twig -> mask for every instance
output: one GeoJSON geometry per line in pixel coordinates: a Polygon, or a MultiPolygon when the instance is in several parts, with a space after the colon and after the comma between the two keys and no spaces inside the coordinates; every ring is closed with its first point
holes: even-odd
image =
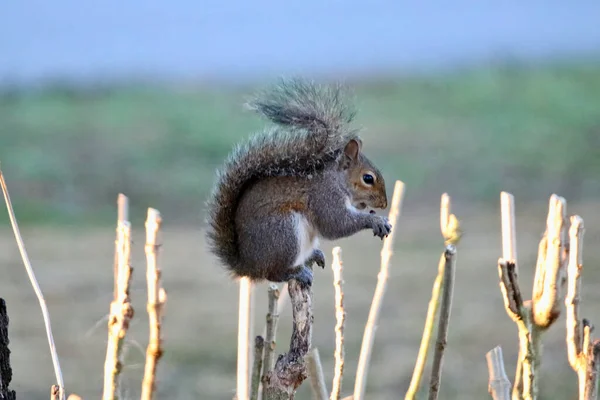
{"type": "Polygon", "coordinates": [[[240,286],[239,291],[239,309],[238,332],[237,377],[237,395],[236,400],[249,400],[250,381],[250,358],[249,341],[251,333],[252,283],[248,277],[242,277],[239,282],[240,286]]]}
{"type": "Polygon", "coordinates": [[[123,193],[119,193],[117,200],[117,225],[115,241],[114,266],[114,293],[113,298],[116,299],[118,295],[118,280],[119,262],[118,258],[119,240],[119,233],[118,231],[119,221],[128,221],[129,219],[128,199],[123,193]]]}
{"type": "Polygon", "coordinates": [[[506,374],[502,352],[502,348],[500,346],[496,346],[486,354],[487,365],[489,374],[489,379],[488,390],[494,400],[510,400],[511,392],[510,394],[511,384],[506,374]]]}
{"type": "MultiPolygon", "coordinates": [[[[122,357],[123,344],[130,322],[133,317],[134,311],[129,299],[129,288],[132,271],[130,264],[131,228],[129,221],[125,220],[120,220],[117,225],[118,239],[117,254],[118,264],[117,295],[110,306],[110,313],[108,323],[108,340],[106,356],[104,368],[104,377],[103,400],[111,400],[119,398],[119,390],[120,372],[123,366],[122,357]]],[[[127,198],[124,198],[125,204],[127,208],[127,198]]]]}
{"type": "Polygon", "coordinates": [[[434,322],[439,302],[439,296],[444,278],[445,264],[446,266],[444,254],[440,258],[438,269],[438,273],[434,282],[428,308],[420,346],[411,381],[409,387],[405,396],[405,400],[412,400],[416,397],[420,384],[426,361],[432,332],[433,332],[434,322]]]}
{"type": "MultiPolygon", "coordinates": [[[[500,277],[500,285],[504,300],[506,310],[509,316],[518,326],[520,338],[526,338],[530,328],[522,324],[523,320],[520,314],[523,303],[518,285],[518,265],[516,245],[516,229],[514,195],[503,191],[500,196],[501,204],[502,255],[502,261],[498,265],[500,277]],[[509,277],[506,261],[510,266],[510,275],[509,277]],[[513,297],[518,295],[518,299],[513,297]]],[[[522,380],[523,368],[522,363],[526,356],[523,346],[520,346],[515,375],[515,381],[512,394],[513,400],[520,400],[522,391],[522,380]]],[[[519,344],[525,344],[521,339],[519,344]]]]}
{"type": "Polygon", "coordinates": [[[501,218],[502,240],[502,258],[515,264],[515,272],[518,276],[517,252],[516,241],[516,233],[515,212],[514,197],[512,194],[503,191],[501,194],[501,218]]]}
{"type": "Polygon", "coordinates": [[[60,398],[60,389],[58,385],[52,385],[51,388],[51,400],[59,400],[60,398]]]}
{"type": "MultiPolygon", "coordinates": [[[[444,282],[446,267],[446,249],[442,252],[438,266],[438,273],[434,282],[421,341],[419,350],[409,387],[405,396],[405,400],[411,400],[415,398],[419,389],[428,353],[431,336],[433,330],[435,317],[439,303],[439,295],[444,282]]],[[[445,193],[441,196],[440,215],[440,229],[446,246],[453,245],[459,242],[461,235],[459,224],[455,215],[451,213],[451,200],[449,194],[445,193]]]]}
{"type": "Polygon", "coordinates": [[[306,357],[308,372],[309,377],[314,400],[328,400],[327,389],[325,384],[323,372],[319,352],[317,348],[312,348],[306,357]]]}
{"type": "Polygon", "coordinates": [[[405,186],[403,182],[396,180],[389,216],[389,220],[393,227],[389,235],[385,238],[381,252],[381,265],[377,283],[363,337],[357,370],[354,391],[354,400],[363,400],[366,388],[368,370],[375,334],[375,327],[377,323],[386,288],[388,274],[389,264],[392,254],[392,246],[395,233],[398,229],[397,222],[405,190],[405,186]]]}
{"type": "Polygon", "coordinates": [[[433,400],[437,399],[441,382],[441,373],[443,362],[443,357],[447,342],[447,336],[450,317],[451,313],[454,284],[454,278],[456,263],[456,247],[450,243],[446,248],[444,255],[445,261],[444,273],[443,292],[438,325],[438,335],[435,348],[431,375],[430,380],[430,386],[429,399],[433,400]]]}
{"type": "Polygon", "coordinates": [[[263,360],[263,352],[265,341],[262,336],[258,335],[255,339],[253,368],[252,371],[250,400],[258,400],[259,390],[263,360]]]}
{"type": "Polygon", "coordinates": [[[59,400],[65,400],[65,391],[62,373],[53,337],[49,312],[42,292],[36,278],[24,245],[16,219],[5,180],[2,172],[0,169],[0,185],[2,189],[14,235],[26,270],[39,302],[44,321],[52,360],[56,379],[59,389],[59,400]]]}
{"type": "MultiPolygon", "coordinates": [[[[277,301],[276,308],[278,315],[282,315],[281,314],[285,308],[286,304],[288,303],[289,295],[288,286],[288,282],[285,282],[278,290],[279,293],[277,301]]],[[[265,324],[264,328],[263,326],[262,336],[266,338],[267,334],[267,325],[265,324]]]]}
{"type": "Polygon", "coordinates": [[[567,269],[568,281],[567,295],[565,299],[566,311],[566,321],[567,333],[566,338],[569,363],[578,376],[579,400],[588,400],[597,398],[598,369],[600,366],[595,358],[598,352],[595,348],[600,345],[592,344],[591,338],[592,328],[589,322],[585,319],[581,322],[579,316],[579,311],[581,283],[581,273],[583,265],[582,249],[583,245],[584,227],[583,219],[577,215],[570,218],[571,226],[569,230],[570,244],[569,260],[567,269]]]}
{"type": "Polygon", "coordinates": [[[161,332],[164,307],[166,300],[166,293],[161,283],[161,271],[158,267],[157,259],[160,246],[157,239],[162,221],[159,211],[150,207],[147,212],[146,229],[146,241],[145,250],[147,261],[147,283],[148,297],[147,310],[149,317],[149,341],[146,353],[146,359],[144,375],[142,385],[142,391],[141,400],[152,400],[155,390],[156,372],[157,364],[163,353],[161,332]]]}
{"type": "Polygon", "coordinates": [[[440,216],[440,228],[442,235],[444,238],[448,236],[447,229],[450,218],[450,210],[451,206],[450,202],[450,198],[448,194],[444,193],[441,197],[440,216]]]}
{"type": "Polygon", "coordinates": [[[553,194],[550,199],[546,233],[547,235],[547,249],[545,257],[545,264],[542,271],[536,270],[536,281],[542,289],[541,293],[539,292],[533,294],[533,317],[535,325],[540,329],[547,329],[558,317],[560,313],[560,308],[562,278],[566,264],[563,259],[564,255],[565,237],[566,203],[565,199],[553,194]],[[538,274],[544,277],[538,279],[538,274]]]}
{"type": "Polygon", "coordinates": [[[292,305],[293,321],[293,326],[289,352],[283,355],[279,356],[273,371],[269,372],[263,383],[264,388],[263,392],[265,400],[284,399],[292,398],[296,390],[307,376],[305,363],[304,359],[311,345],[313,320],[312,305],[312,290],[310,286],[300,284],[295,280],[290,280],[288,288],[292,305]]]}
{"type": "Polygon", "coordinates": [[[10,355],[8,331],[9,321],[5,300],[0,297],[0,399],[7,400],[16,400],[16,395],[15,391],[10,389],[9,386],[12,379],[12,370],[10,360],[10,355]]]}
{"type": "Polygon", "coordinates": [[[277,286],[273,284],[271,284],[268,289],[268,312],[266,318],[266,334],[263,364],[262,382],[266,379],[268,373],[272,371],[275,363],[274,357],[274,353],[276,346],[276,339],[277,325],[279,317],[278,308],[278,299],[280,296],[280,292],[277,286]]]}
{"type": "Polygon", "coordinates": [[[535,399],[537,395],[537,376],[534,363],[537,356],[538,349],[534,343],[537,338],[532,328],[532,320],[530,302],[524,303],[518,283],[515,263],[500,258],[498,262],[498,270],[500,281],[500,287],[504,302],[506,311],[509,316],[517,325],[519,338],[519,356],[515,378],[515,384],[512,395],[513,400],[524,398],[525,399],[535,399]],[[522,383],[517,386],[517,379],[522,383]]]}
{"type": "Polygon", "coordinates": [[[344,326],[345,320],[344,299],[344,295],[342,287],[343,282],[342,271],[343,266],[341,254],[342,252],[341,248],[338,246],[332,250],[333,258],[332,268],[333,270],[333,283],[335,294],[335,307],[336,323],[335,327],[336,343],[335,351],[334,355],[335,361],[334,375],[330,400],[338,400],[340,396],[344,366],[344,326]]]}

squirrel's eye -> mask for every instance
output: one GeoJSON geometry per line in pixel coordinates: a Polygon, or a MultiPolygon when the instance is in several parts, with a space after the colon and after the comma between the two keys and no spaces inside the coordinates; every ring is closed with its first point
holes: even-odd
{"type": "Polygon", "coordinates": [[[364,183],[368,185],[373,185],[374,183],[374,179],[373,175],[369,174],[364,174],[362,178],[364,183]]]}

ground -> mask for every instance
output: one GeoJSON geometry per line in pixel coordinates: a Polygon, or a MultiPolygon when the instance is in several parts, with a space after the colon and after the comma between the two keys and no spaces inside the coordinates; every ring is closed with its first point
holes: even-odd
{"type": "MultiPolygon", "coordinates": [[[[202,230],[170,225],[166,219],[162,238],[163,246],[160,258],[168,300],[164,324],[165,352],[159,366],[159,399],[232,399],[235,389],[237,317],[237,288],[206,250],[202,230]]],[[[53,331],[67,389],[89,399],[100,398],[107,333],[105,320],[112,294],[112,269],[114,242],[114,228],[57,228],[28,226],[21,229],[28,251],[51,314],[53,331]]],[[[496,263],[501,251],[498,205],[461,204],[460,193],[451,193],[455,210],[466,233],[459,247],[454,301],[440,395],[444,399],[487,398],[487,376],[485,353],[496,345],[502,345],[509,377],[513,381],[517,344],[517,328],[505,313],[499,290],[496,263]]],[[[407,389],[419,345],[428,302],[442,246],[439,230],[439,214],[435,199],[424,205],[411,201],[409,187],[406,202],[400,218],[387,289],[376,335],[368,381],[367,399],[379,400],[402,397],[407,389]]],[[[10,344],[14,376],[12,385],[20,399],[47,399],[50,386],[55,382],[41,314],[8,225],[0,229],[0,263],[3,267],[1,294],[6,300],[10,316],[10,344]]],[[[351,238],[337,242],[343,249],[345,302],[347,315],[345,335],[346,359],[343,394],[351,394],[362,335],[377,278],[381,242],[366,231],[351,238]]],[[[147,332],[143,224],[134,226],[132,299],[136,313],[128,335],[123,387],[126,400],[139,397],[147,332]]],[[[585,225],[582,315],[600,322],[600,275],[597,270],[600,259],[600,249],[594,245],[600,238],[600,217],[597,204],[572,203],[568,207],[569,214],[576,213],[584,217],[585,225]]],[[[544,338],[541,399],[574,398],[576,377],[566,360],[565,323],[562,315],[544,338]]],[[[325,243],[328,268],[314,272],[315,321],[313,345],[319,348],[328,386],[333,376],[334,320],[331,256],[332,243],[325,243]]],[[[517,196],[517,221],[520,280],[525,296],[530,296],[537,245],[545,223],[546,203],[520,203],[517,196]]],[[[256,287],[255,329],[262,332],[266,307],[266,284],[256,287]]],[[[288,343],[291,325],[289,306],[283,311],[279,326],[277,352],[283,352],[288,343]]],[[[297,399],[310,399],[310,389],[307,383],[300,388],[297,399]]]]}

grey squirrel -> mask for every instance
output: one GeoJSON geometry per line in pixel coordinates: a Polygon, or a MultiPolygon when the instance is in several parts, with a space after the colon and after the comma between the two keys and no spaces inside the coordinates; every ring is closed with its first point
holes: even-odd
{"type": "Polygon", "coordinates": [[[216,183],[207,201],[208,217],[207,241],[211,250],[235,277],[248,277],[254,281],[284,282],[294,278],[302,284],[311,285],[313,278],[312,265],[325,266],[325,256],[318,247],[320,238],[332,240],[350,236],[362,230],[372,229],[374,234],[382,239],[389,234],[392,228],[387,218],[364,210],[368,207],[386,209],[388,203],[384,179],[380,171],[362,152],[362,142],[356,131],[349,127],[356,113],[345,103],[341,85],[325,86],[298,79],[281,80],[279,85],[258,95],[248,103],[249,108],[261,114],[275,123],[274,127],[254,136],[246,143],[237,145],[217,173],[216,183]]]}

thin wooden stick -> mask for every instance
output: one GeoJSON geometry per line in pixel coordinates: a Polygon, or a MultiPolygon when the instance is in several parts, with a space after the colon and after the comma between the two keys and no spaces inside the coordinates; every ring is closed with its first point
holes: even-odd
{"type": "MultiPolygon", "coordinates": [[[[446,249],[442,252],[438,266],[438,273],[434,282],[433,286],[420,346],[413,373],[409,387],[405,396],[405,400],[411,400],[415,398],[419,389],[428,353],[431,335],[433,331],[435,317],[439,303],[439,296],[443,285],[446,268],[446,249]]],[[[446,192],[441,196],[440,215],[440,230],[445,242],[445,246],[454,245],[460,241],[461,233],[458,221],[455,215],[451,213],[451,198],[446,192]]]]}
{"type": "MultiPolygon", "coordinates": [[[[501,220],[502,242],[502,259],[507,261],[511,266],[511,276],[516,280],[518,276],[518,260],[516,246],[516,224],[515,213],[514,196],[510,193],[502,191],[500,196],[501,204],[501,220]]],[[[512,397],[515,400],[520,399],[522,391],[522,366],[521,362],[525,359],[525,354],[520,353],[523,349],[520,346],[516,370],[512,397]]],[[[519,306],[522,307],[522,298],[521,303],[518,307],[512,310],[506,309],[509,315],[519,326],[521,319],[519,306]]],[[[501,290],[512,290],[512,283],[507,280],[505,286],[501,283],[501,290]]],[[[508,279],[508,275],[501,273],[501,277],[503,276],[508,279]]],[[[505,296],[505,304],[506,308],[507,300],[505,296]]],[[[498,270],[501,271],[501,266],[498,270]]]]}
{"type": "Polygon", "coordinates": [[[381,256],[381,265],[377,283],[367,322],[365,328],[358,364],[354,392],[354,400],[363,400],[365,394],[368,371],[368,367],[375,336],[375,327],[377,323],[386,288],[388,274],[389,264],[392,254],[392,246],[395,233],[398,229],[397,222],[405,190],[405,186],[403,182],[396,180],[389,216],[389,220],[393,227],[391,232],[385,239],[382,247],[381,256]]]}
{"type": "Polygon", "coordinates": [[[263,353],[265,341],[262,336],[258,335],[255,339],[253,367],[252,371],[250,400],[258,400],[261,375],[263,359],[263,353]]]}
{"type": "Polygon", "coordinates": [[[113,299],[116,299],[118,295],[118,273],[119,269],[118,259],[119,233],[118,231],[119,221],[129,221],[129,216],[128,199],[123,193],[119,193],[117,200],[117,225],[115,241],[114,266],[114,292],[113,299]]]}
{"type": "Polygon", "coordinates": [[[446,247],[444,255],[445,260],[443,290],[438,327],[438,335],[434,354],[430,384],[429,400],[436,400],[438,396],[439,390],[441,383],[441,374],[443,363],[443,357],[447,342],[448,327],[451,313],[454,285],[454,279],[456,264],[456,247],[451,244],[446,247]]]}
{"type": "Polygon", "coordinates": [[[251,329],[251,315],[252,293],[252,282],[246,277],[242,277],[239,282],[240,286],[239,297],[239,311],[238,332],[237,377],[237,396],[236,400],[249,400],[250,382],[250,357],[249,340],[251,329]]]}
{"type": "Polygon", "coordinates": [[[448,194],[444,193],[441,198],[440,217],[440,227],[443,238],[448,236],[447,229],[450,217],[450,210],[451,206],[450,202],[450,198],[448,194]]]}
{"type": "Polygon", "coordinates": [[[13,373],[10,360],[9,338],[8,334],[9,318],[4,298],[0,298],[0,399],[7,400],[16,400],[16,395],[15,391],[10,389],[10,385],[13,373]]]}
{"type": "Polygon", "coordinates": [[[512,194],[503,191],[501,194],[501,217],[502,239],[502,259],[515,263],[516,273],[518,275],[517,253],[516,238],[516,231],[515,212],[514,197],[512,194]]]}
{"type": "Polygon", "coordinates": [[[341,248],[338,246],[332,250],[333,258],[332,268],[333,272],[333,283],[335,294],[335,307],[336,323],[335,327],[336,343],[334,356],[335,360],[334,375],[330,400],[339,400],[341,390],[344,366],[344,328],[345,318],[343,285],[343,279],[342,274],[343,266],[341,254],[342,252],[341,248]]]}
{"type": "Polygon", "coordinates": [[[319,352],[317,348],[312,348],[306,357],[308,373],[310,380],[311,387],[314,400],[328,400],[327,390],[324,378],[319,352]]]}
{"type": "MultiPolygon", "coordinates": [[[[118,263],[117,286],[117,296],[110,305],[110,311],[108,323],[108,339],[106,356],[104,368],[104,377],[103,400],[110,400],[119,399],[120,395],[119,391],[120,375],[123,363],[122,358],[123,345],[128,328],[134,312],[129,295],[129,289],[132,271],[130,263],[131,237],[131,227],[129,221],[125,220],[120,220],[117,225],[118,238],[117,255],[118,263]]],[[[123,200],[125,209],[129,206],[126,196],[123,200]]]]}
{"type": "Polygon", "coordinates": [[[566,323],[567,331],[566,340],[569,363],[578,376],[579,400],[593,400],[597,399],[598,387],[598,370],[600,366],[596,359],[600,344],[592,344],[591,336],[592,328],[588,320],[580,321],[579,312],[579,306],[581,299],[581,273],[583,266],[582,250],[583,246],[584,226],[583,219],[576,215],[570,218],[571,226],[569,230],[570,242],[569,260],[567,269],[568,283],[567,294],[565,298],[566,312],[566,323]]]}
{"type": "Polygon", "coordinates": [[[511,384],[506,374],[502,352],[502,348],[500,346],[496,346],[486,354],[486,356],[489,378],[488,390],[494,400],[510,400],[511,392],[511,384]]]}
{"type": "Polygon", "coordinates": [[[279,356],[273,369],[263,381],[263,398],[267,400],[292,399],[296,390],[302,383],[307,376],[305,358],[311,346],[313,321],[312,304],[312,289],[310,285],[304,285],[293,279],[289,282],[288,289],[292,306],[292,312],[293,322],[291,339],[288,353],[279,356]]]}
{"type": "Polygon", "coordinates": [[[53,400],[59,400],[60,398],[60,387],[57,385],[53,385],[51,386],[51,390],[50,399],[53,400]]]}
{"type": "Polygon", "coordinates": [[[405,400],[411,400],[415,399],[419,389],[426,361],[434,325],[435,318],[439,302],[439,297],[441,290],[444,277],[445,266],[446,264],[444,254],[442,254],[440,258],[438,269],[438,273],[434,281],[431,298],[430,299],[425,323],[420,346],[411,381],[409,387],[405,396],[405,400]]]}
{"type": "Polygon", "coordinates": [[[271,284],[268,289],[268,312],[266,318],[266,335],[264,352],[262,380],[264,382],[268,373],[272,371],[274,364],[274,353],[276,346],[276,337],[277,325],[279,317],[278,308],[278,299],[280,296],[280,292],[277,286],[273,284],[271,284]]]}
{"type": "Polygon", "coordinates": [[[146,229],[146,241],[145,250],[147,261],[147,283],[148,297],[147,310],[149,317],[149,341],[146,353],[146,357],[145,370],[142,385],[141,400],[152,400],[155,391],[156,373],[157,364],[163,353],[161,329],[165,302],[166,302],[166,293],[161,284],[161,271],[158,267],[157,263],[158,253],[160,246],[158,243],[158,235],[162,221],[159,211],[150,207],[147,212],[146,229]]]}
{"type": "Polygon", "coordinates": [[[582,259],[582,248],[584,229],[583,220],[578,216],[571,217],[570,240],[570,255],[568,267],[568,285],[567,294],[565,299],[567,335],[566,336],[568,360],[573,369],[579,374],[581,368],[582,344],[582,333],[581,322],[579,316],[579,304],[581,300],[580,296],[582,259]]]}
{"type": "MultiPolygon", "coordinates": [[[[285,282],[279,290],[279,296],[277,300],[276,308],[279,316],[280,316],[285,308],[286,304],[288,304],[289,296],[288,286],[288,282],[285,282]]],[[[267,325],[263,327],[262,335],[265,339],[267,335],[267,325]]]]}
{"type": "Polygon", "coordinates": [[[7,187],[3,173],[0,168],[0,185],[2,189],[14,235],[27,273],[35,293],[38,299],[43,317],[53,365],[55,374],[55,378],[59,389],[59,400],[65,400],[65,391],[62,373],[53,337],[49,312],[42,292],[36,278],[22,239],[7,187]]]}
{"type": "Polygon", "coordinates": [[[550,199],[549,210],[547,222],[547,249],[543,271],[536,271],[536,276],[543,273],[543,288],[541,293],[534,295],[533,300],[533,316],[535,325],[539,328],[546,329],[557,319],[560,313],[560,307],[562,280],[566,265],[564,257],[564,248],[566,241],[566,223],[566,203],[565,199],[556,195],[552,195],[550,199]]]}

